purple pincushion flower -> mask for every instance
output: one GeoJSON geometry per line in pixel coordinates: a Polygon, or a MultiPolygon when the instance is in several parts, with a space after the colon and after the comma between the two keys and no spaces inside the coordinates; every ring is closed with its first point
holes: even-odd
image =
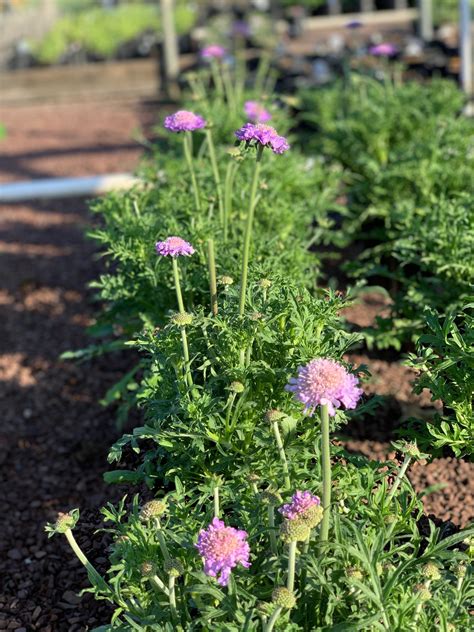
{"type": "Polygon", "coordinates": [[[244,111],[247,117],[251,122],[258,123],[264,123],[271,120],[272,116],[261,104],[256,101],[246,101],[244,105],[244,111]]]}
{"type": "Polygon", "coordinates": [[[203,59],[221,59],[225,56],[226,52],[227,52],[225,48],[221,46],[216,44],[212,44],[205,47],[201,50],[200,54],[203,59]]]}
{"type": "Polygon", "coordinates": [[[208,576],[216,577],[219,584],[223,586],[227,586],[232,569],[239,564],[245,568],[249,568],[250,564],[249,560],[250,550],[249,546],[246,540],[248,536],[246,531],[236,529],[232,527],[226,527],[223,521],[215,517],[209,526],[205,530],[201,530],[199,534],[197,544],[195,545],[204,561],[204,571],[208,576]]]}
{"type": "Polygon", "coordinates": [[[398,52],[398,48],[394,45],[390,43],[386,42],[387,43],[381,43],[377,45],[373,46],[369,48],[369,53],[374,56],[379,57],[391,57],[395,56],[398,52]]]}
{"type": "Polygon", "coordinates": [[[364,25],[363,24],[361,21],[357,20],[351,20],[345,24],[345,27],[350,30],[355,30],[360,28],[364,25]]]}
{"type": "Polygon", "coordinates": [[[164,127],[172,132],[193,131],[205,127],[206,123],[204,118],[190,111],[180,110],[166,117],[164,123],[164,127]]]}
{"type": "Polygon", "coordinates": [[[320,505],[320,498],[307,491],[297,491],[292,497],[291,502],[282,506],[278,511],[288,520],[305,519],[305,515],[311,507],[318,506],[320,505]]]}
{"type": "Polygon", "coordinates": [[[234,133],[239,140],[249,142],[253,140],[262,145],[270,147],[274,153],[281,154],[289,149],[290,147],[287,141],[283,136],[279,136],[275,129],[271,126],[260,123],[247,123],[234,133]]]}
{"type": "Polygon", "coordinates": [[[334,417],[336,409],[344,405],[346,409],[352,409],[356,407],[363,391],[358,387],[359,382],[357,377],[351,374],[339,363],[331,359],[318,358],[313,360],[306,365],[298,368],[298,376],[291,379],[285,389],[294,393],[295,397],[305,405],[305,413],[312,415],[318,405],[327,405],[329,414],[334,417]]]}
{"type": "Polygon", "coordinates": [[[184,256],[189,256],[193,254],[195,250],[190,243],[179,237],[175,236],[170,236],[164,241],[157,242],[155,246],[157,253],[163,256],[169,256],[173,257],[184,256]]]}

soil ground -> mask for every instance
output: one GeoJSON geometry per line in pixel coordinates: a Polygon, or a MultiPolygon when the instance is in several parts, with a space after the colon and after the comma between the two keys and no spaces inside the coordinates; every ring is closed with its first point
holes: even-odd
{"type": "MultiPolygon", "coordinates": [[[[100,263],[94,256],[94,246],[83,238],[83,229],[91,220],[83,199],[0,206],[0,319],[3,325],[0,340],[0,394],[2,423],[0,427],[0,513],[2,520],[0,547],[4,577],[0,584],[0,630],[70,632],[86,631],[107,620],[106,606],[94,602],[88,594],[80,599],[76,593],[87,585],[86,574],[62,539],[48,540],[43,530],[45,521],[54,519],[58,512],[81,506],[79,541],[99,567],[106,562],[106,552],[101,536],[92,534],[100,524],[99,507],[107,500],[116,500],[124,490],[105,487],[102,479],[108,449],[117,435],[113,410],[100,408],[97,401],[127,368],[130,358],[118,355],[79,365],[58,360],[62,351],[86,346],[88,340],[83,327],[92,322],[94,309],[86,284],[100,272],[100,263]]],[[[135,130],[148,127],[157,113],[155,105],[133,102],[100,104],[86,102],[78,104],[0,108],[0,119],[7,127],[8,137],[2,144],[1,177],[3,181],[53,176],[84,175],[133,169],[143,149],[130,139],[135,130]]],[[[427,395],[415,399],[410,393],[411,372],[396,361],[359,355],[351,358],[355,362],[366,362],[375,376],[366,390],[388,396],[393,405],[393,424],[390,414],[370,425],[354,424],[347,446],[370,456],[390,454],[390,441],[397,419],[422,406],[432,406],[427,395]]],[[[461,526],[473,517],[474,465],[451,457],[413,467],[410,476],[418,491],[436,483],[447,485],[424,499],[427,512],[461,526]]],[[[371,302],[352,311],[353,320],[367,319],[380,307],[371,302]]]]}

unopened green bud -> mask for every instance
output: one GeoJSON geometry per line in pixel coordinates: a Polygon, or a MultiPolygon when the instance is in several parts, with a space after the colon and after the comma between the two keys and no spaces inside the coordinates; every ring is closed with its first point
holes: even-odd
{"type": "Polygon", "coordinates": [[[60,512],[57,517],[55,524],[55,528],[56,532],[64,534],[75,526],[75,520],[73,516],[68,513],[64,513],[60,512]]]}
{"type": "Polygon", "coordinates": [[[387,526],[388,525],[395,523],[397,520],[397,516],[394,514],[387,514],[384,518],[384,522],[387,526]]]}
{"type": "Polygon", "coordinates": [[[144,561],[140,566],[140,572],[143,577],[151,577],[155,575],[156,573],[156,567],[154,563],[150,561],[144,561]]]}
{"type": "Polygon", "coordinates": [[[424,602],[429,601],[432,597],[432,595],[430,591],[425,584],[419,584],[415,586],[415,592],[420,601],[424,602]]]}
{"type": "Polygon", "coordinates": [[[416,443],[412,442],[406,442],[404,446],[403,451],[410,456],[415,459],[421,458],[421,454],[416,443]]]}
{"type": "Polygon", "coordinates": [[[146,522],[153,518],[159,517],[165,513],[166,509],[166,503],[162,501],[158,500],[152,500],[144,504],[139,515],[140,521],[146,522]]]}
{"type": "Polygon", "coordinates": [[[441,575],[437,565],[432,562],[428,562],[430,563],[425,564],[422,569],[422,573],[424,577],[430,580],[437,580],[441,578],[441,575]]]}
{"type": "Polygon", "coordinates": [[[466,564],[462,562],[459,562],[454,565],[453,570],[454,575],[458,578],[463,578],[466,576],[467,572],[467,568],[466,564]]]}
{"type": "Polygon", "coordinates": [[[261,480],[260,476],[255,473],[250,473],[247,477],[248,482],[252,483],[250,484],[257,483],[261,480]]]}
{"type": "Polygon", "coordinates": [[[294,594],[285,587],[276,587],[272,593],[272,602],[278,606],[285,609],[292,609],[296,603],[296,599],[294,594]]]}
{"type": "Polygon", "coordinates": [[[271,424],[278,421],[284,417],[285,417],[285,414],[280,411],[276,409],[271,409],[266,412],[265,416],[265,420],[269,423],[271,424]]]}
{"type": "Polygon", "coordinates": [[[315,528],[322,520],[324,511],[321,505],[313,505],[304,512],[302,516],[303,521],[311,528],[315,528]]]}
{"type": "Polygon", "coordinates": [[[271,287],[272,285],[272,283],[269,279],[265,278],[264,278],[259,281],[259,286],[263,289],[267,289],[271,287]]]}
{"type": "Polygon", "coordinates": [[[363,579],[363,574],[358,567],[354,566],[350,566],[345,569],[348,579],[354,579],[360,581],[363,579]]]}
{"type": "Polygon", "coordinates": [[[306,541],[310,534],[310,527],[302,520],[295,519],[297,520],[285,520],[282,524],[280,528],[280,535],[283,541],[286,543],[302,541],[306,541]]]}
{"type": "Polygon", "coordinates": [[[177,313],[173,315],[171,319],[172,323],[178,326],[183,327],[191,324],[193,320],[193,315],[185,312],[183,313],[177,313]]]}
{"type": "Polygon", "coordinates": [[[165,570],[170,576],[174,577],[178,577],[184,574],[184,567],[180,560],[176,559],[171,559],[166,561],[164,566],[165,570]]]}
{"type": "Polygon", "coordinates": [[[276,489],[268,488],[261,493],[260,498],[264,504],[270,504],[276,506],[282,503],[282,498],[280,494],[276,489]]]}
{"type": "Polygon", "coordinates": [[[228,390],[229,390],[234,393],[241,393],[245,390],[245,385],[238,381],[234,381],[229,385],[228,390]]]}
{"type": "Polygon", "coordinates": [[[234,283],[234,279],[232,277],[225,275],[223,275],[218,277],[218,282],[220,285],[229,286],[233,284],[234,283]]]}

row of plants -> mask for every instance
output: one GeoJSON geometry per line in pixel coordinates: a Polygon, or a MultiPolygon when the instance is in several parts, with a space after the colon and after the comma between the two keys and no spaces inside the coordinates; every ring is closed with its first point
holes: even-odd
{"type": "MultiPolygon", "coordinates": [[[[118,506],[108,505],[102,511],[110,541],[108,573],[101,577],[76,542],[73,532],[80,515],[77,510],[59,516],[48,532],[64,534],[87,571],[94,595],[116,606],[110,622],[96,630],[400,630],[467,630],[474,585],[470,561],[474,554],[474,528],[448,535],[430,520],[428,532],[419,528],[424,506],[405,475],[411,462],[424,456],[414,441],[395,444],[404,461],[379,463],[349,453],[329,439],[354,417],[377,415],[377,401],[364,398],[361,384],[370,377],[367,367],[347,365],[344,354],[363,341],[363,334],[348,331],[340,313],[352,300],[317,283],[321,259],[309,249],[320,242],[337,243],[343,209],[337,202],[343,169],[318,157],[309,158],[287,141],[290,119],[283,109],[252,100],[240,76],[233,77],[215,48],[207,52],[214,81],[211,90],[208,75],[191,75],[193,111],[182,110],[164,119],[166,138],[143,171],[145,188],[109,196],[95,206],[105,223],[91,234],[100,244],[108,270],[95,285],[106,307],[94,333],[113,337],[81,352],[82,358],[124,347],[138,350],[140,361],[114,393],[129,392],[142,411],[144,424],[118,439],[108,457],[119,468],[106,473],[106,481],[132,485],[130,493],[118,506]]],[[[423,357],[439,389],[446,368],[456,384],[454,368],[441,366],[434,352],[423,357]]],[[[260,94],[265,71],[259,70],[255,80],[255,94],[260,94]]],[[[450,345],[452,328],[441,329],[450,345]]]]}

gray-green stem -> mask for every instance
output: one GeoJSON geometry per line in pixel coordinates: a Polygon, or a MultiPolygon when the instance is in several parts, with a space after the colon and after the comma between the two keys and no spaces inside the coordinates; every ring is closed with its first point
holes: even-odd
{"type": "Polygon", "coordinates": [[[164,559],[166,563],[170,563],[171,559],[161,526],[160,519],[156,517],[155,522],[157,539],[164,559]]]}
{"type": "Polygon", "coordinates": [[[148,578],[153,587],[157,589],[157,590],[161,590],[167,597],[169,595],[169,591],[168,589],[162,581],[157,575],[154,575],[148,578]]]}
{"type": "Polygon", "coordinates": [[[244,237],[244,244],[242,261],[241,282],[239,308],[239,315],[243,317],[245,306],[248,275],[248,270],[249,256],[255,206],[255,200],[257,191],[263,151],[263,145],[257,144],[256,162],[253,174],[250,193],[250,198],[244,237]]]}
{"type": "Polygon", "coordinates": [[[278,449],[280,460],[281,461],[284,473],[285,485],[286,489],[289,490],[291,489],[291,482],[290,480],[288,464],[285,452],[284,447],[279,428],[278,421],[272,421],[272,427],[278,449]]]}
{"type": "Polygon", "coordinates": [[[238,166],[232,160],[227,167],[224,186],[224,210],[223,233],[224,242],[226,242],[228,237],[228,231],[229,221],[231,217],[232,211],[233,185],[238,166]]]}
{"type": "Polygon", "coordinates": [[[208,266],[209,274],[210,292],[211,310],[213,315],[217,315],[218,311],[217,295],[217,291],[216,268],[215,261],[214,240],[209,238],[208,243],[208,266]]]}
{"type": "Polygon", "coordinates": [[[222,187],[221,179],[217,161],[216,156],[215,147],[211,129],[206,128],[206,136],[213,175],[216,188],[219,210],[219,214],[222,227],[224,223],[224,207],[222,187]]]}
{"type": "Polygon", "coordinates": [[[411,461],[412,456],[405,454],[404,460],[396,478],[389,493],[387,497],[387,504],[392,500],[396,492],[399,487],[408,468],[411,461]]]}
{"type": "Polygon", "coordinates": [[[275,520],[274,505],[270,504],[268,505],[267,512],[268,519],[269,533],[270,545],[272,553],[276,556],[278,552],[277,542],[275,530],[275,520]]]}
{"type": "Polygon", "coordinates": [[[90,580],[100,589],[106,592],[110,595],[114,594],[112,589],[89,561],[79,546],[73,535],[72,530],[68,529],[65,533],[66,538],[70,546],[77,557],[86,569],[90,580]]]}
{"type": "Polygon", "coordinates": [[[169,579],[168,587],[169,593],[169,602],[172,619],[176,625],[178,618],[177,612],[176,603],[175,584],[176,578],[170,574],[169,579]]]}
{"type": "MultiPolygon", "coordinates": [[[[287,582],[287,588],[292,594],[294,591],[295,577],[296,563],[297,543],[298,542],[294,541],[289,543],[288,559],[287,582]]],[[[264,629],[264,632],[272,632],[274,626],[282,611],[282,607],[278,605],[264,629]]]]}
{"type": "Polygon", "coordinates": [[[214,511],[214,517],[219,519],[220,515],[220,505],[219,492],[219,488],[216,484],[213,491],[214,511]]]}
{"type": "MultiPolygon", "coordinates": [[[[193,386],[193,382],[190,367],[190,361],[189,350],[185,326],[181,326],[181,332],[183,355],[185,367],[185,376],[186,382],[190,388],[193,386]]],[[[179,311],[183,315],[185,312],[181,288],[179,271],[177,257],[172,257],[174,281],[178,305],[179,311]]]]}
{"type": "Polygon", "coordinates": [[[322,483],[323,485],[322,494],[323,516],[320,529],[320,543],[327,542],[329,534],[331,503],[331,469],[330,446],[329,414],[327,405],[322,405],[320,413],[321,419],[321,450],[322,472],[322,483]]]}
{"type": "Polygon", "coordinates": [[[185,157],[187,163],[191,178],[196,209],[197,211],[201,211],[200,199],[200,195],[196,177],[194,168],[193,159],[193,153],[192,132],[185,130],[183,138],[183,145],[185,157]]]}

